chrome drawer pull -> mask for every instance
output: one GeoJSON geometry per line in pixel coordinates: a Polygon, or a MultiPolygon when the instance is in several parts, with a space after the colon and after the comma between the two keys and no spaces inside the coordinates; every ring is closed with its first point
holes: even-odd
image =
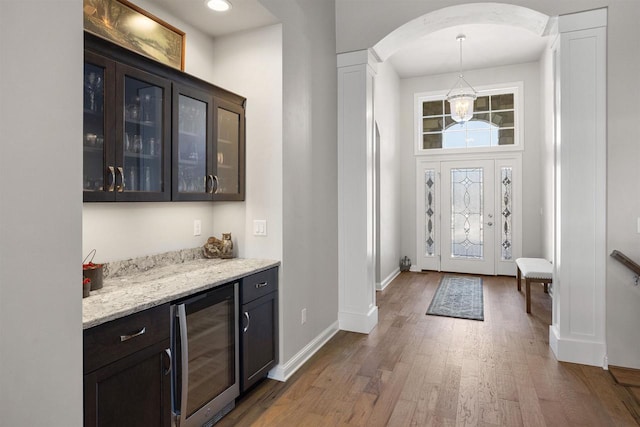
{"type": "Polygon", "coordinates": [[[141,330],[135,333],[128,335],[121,335],[120,338],[121,342],[123,342],[131,339],[144,334],[146,331],[146,327],[143,327],[141,330]]]}
{"type": "Polygon", "coordinates": [[[264,287],[268,285],[268,282],[264,281],[266,282],[259,283],[255,285],[255,288],[258,289],[264,287]]]}

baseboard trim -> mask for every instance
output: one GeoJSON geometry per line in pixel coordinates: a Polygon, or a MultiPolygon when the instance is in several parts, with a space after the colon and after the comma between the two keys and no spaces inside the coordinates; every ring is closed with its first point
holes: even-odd
{"type": "Polygon", "coordinates": [[[336,321],[327,328],[284,364],[281,363],[275,366],[268,374],[268,378],[280,381],[285,382],[302,366],[339,331],[338,325],[340,324],[336,321]]]}
{"type": "Polygon", "coordinates": [[[377,291],[381,291],[385,289],[400,273],[400,268],[396,268],[389,276],[380,283],[376,283],[376,289],[377,291]]]}
{"type": "Polygon", "coordinates": [[[549,344],[555,356],[558,361],[582,364],[586,365],[602,367],[603,369],[607,369],[607,361],[605,347],[604,343],[591,341],[562,338],[558,329],[555,325],[549,325],[549,344]]]}
{"type": "Polygon", "coordinates": [[[409,271],[414,272],[420,272],[422,271],[418,265],[414,265],[412,264],[409,271]]]}
{"type": "Polygon", "coordinates": [[[368,334],[378,323],[378,306],[373,306],[368,313],[339,312],[338,316],[339,324],[339,329],[354,332],[368,334]]]}

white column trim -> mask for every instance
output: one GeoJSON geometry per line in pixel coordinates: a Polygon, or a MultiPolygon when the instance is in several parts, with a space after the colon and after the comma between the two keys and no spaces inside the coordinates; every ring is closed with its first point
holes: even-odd
{"type": "Polygon", "coordinates": [[[606,235],[606,159],[607,153],[606,118],[606,8],[560,17],[559,88],[556,108],[560,109],[557,143],[556,248],[554,274],[553,323],[549,329],[550,345],[558,360],[600,366],[606,363],[606,235]]]}
{"type": "Polygon", "coordinates": [[[339,303],[338,321],[340,329],[363,333],[369,333],[378,322],[378,311],[375,301],[375,270],[374,247],[375,228],[374,219],[375,210],[374,201],[374,143],[373,93],[376,62],[374,55],[368,50],[339,54],[337,58],[338,68],[338,213],[339,303]]]}

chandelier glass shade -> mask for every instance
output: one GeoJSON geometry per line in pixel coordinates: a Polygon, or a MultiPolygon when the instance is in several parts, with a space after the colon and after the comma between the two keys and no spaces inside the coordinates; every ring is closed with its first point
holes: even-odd
{"type": "Polygon", "coordinates": [[[465,80],[462,71],[462,42],[467,38],[463,35],[459,35],[456,39],[460,44],[460,60],[459,75],[455,85],[446,95],[446,100],[450,103],[451,117],[453,120],[459,123],[464,123],[472,118],[474,110],[474,102],[477,97],[477,93],[473,87],[465,80]]]}

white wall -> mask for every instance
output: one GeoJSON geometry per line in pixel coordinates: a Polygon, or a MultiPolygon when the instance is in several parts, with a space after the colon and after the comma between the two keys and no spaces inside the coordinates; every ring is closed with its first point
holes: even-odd
{"type": "MultiPolygon", "coordinates": [[[[246,118],[246,199],[243,216],[245,233],[242,251],[244,257],[282,259],[282,235],[283,231],[282,210],[283,198],[282,187],[282,27],[279,24],[214,40],[212,55],[216,59],[208,71],[210,78],[222,87],[247,97],[246,118]],[[267,219],[267,237],[257,237],[253,235],[253,219],[267,219]]],[[[215,209],[214,234],[224,232],[224,225],[237,219],[238,212],[234,203],[225,203],[215,209]]]]}
{"type": "Polygon", "coordinates": [[[396,274],[399,267],[399,258],[404,255],[400,250],[401,233],[400,224],[403,219],[401,211],[400,172],[401,167],[400,156],[400,129],[399,125],[400,83],[399,77],[392,66],[387,63],[382,63],[378,66],[374,89],[374,117],[379,129],[381,138],[379,155],[380,159],[379,181],[380,185],[379,239],[379,276],[377,285],[386,282],[396,274]]]}
{"type": "Polygon", "coordinates": [[[82,191],[82,155],[80,139],[82,134],[82,104],[80,82],[82,78],[82,4],[80,0],[46,1],[5,0],[0,2],[0,176],[3,184],[0,188],[0,402],[1,424],[8,426],[33,426],[48,422],[63,426],[82,426],[82,325],[80,284],[82,191]]]}
{"type": "Polygon", "coordinates": [[[543,53],[540,59],[540,87],[541,127],[540,168],[541,202],[542,215],[541,224],[542,251],[540,255],[550,261],[554,260],[554,187],[555,183],[554,172],[555,157],[554,150],[555,135],[554,116],[555,112],[554,103],[554,87],[553,52],[550,45],[543,53]]]}
{"type": "Polygon", "coordinates": [[[336,115],[337,95],[337,74],[335,50],[335,13],[333,1],[301,0],[294,1],[260,0],[283,24],[283,246],[284,250],[283,263],[284,279],[283,292],[280,297],[281,335],[286,339],[281,345],[281,363],[290,360],[337,321],[338,302],[337,213],[337,119],[336,115]],[[301,326],[301,311],[307,308],[307,323],[301,326]]]}
{"type": "MultiPolygon", "coordinates": [[[[524,132],[523,173],[523,244],[522,248],[523,256],[541,256],[542,248],[540,211],[541,203],[540,170],[540,150],[542,134],[540,123],[539,66],[537,62],[495,68],[465,71],[465,79],[476,86],[522,81],[524,88],[524,132]]],[[[450,74],[404,79],[400,80],[401,98],[400,113],[402,172],[400,188],[402,192],[402,254],[409,254],[411,260],[416,260],[416,205],[415,198],[416,190],[414,144],[415,133],[414,120],[414,94],[419,92],[440,91],[446,92],[455,81],[455,74],[450,74]]]]}

